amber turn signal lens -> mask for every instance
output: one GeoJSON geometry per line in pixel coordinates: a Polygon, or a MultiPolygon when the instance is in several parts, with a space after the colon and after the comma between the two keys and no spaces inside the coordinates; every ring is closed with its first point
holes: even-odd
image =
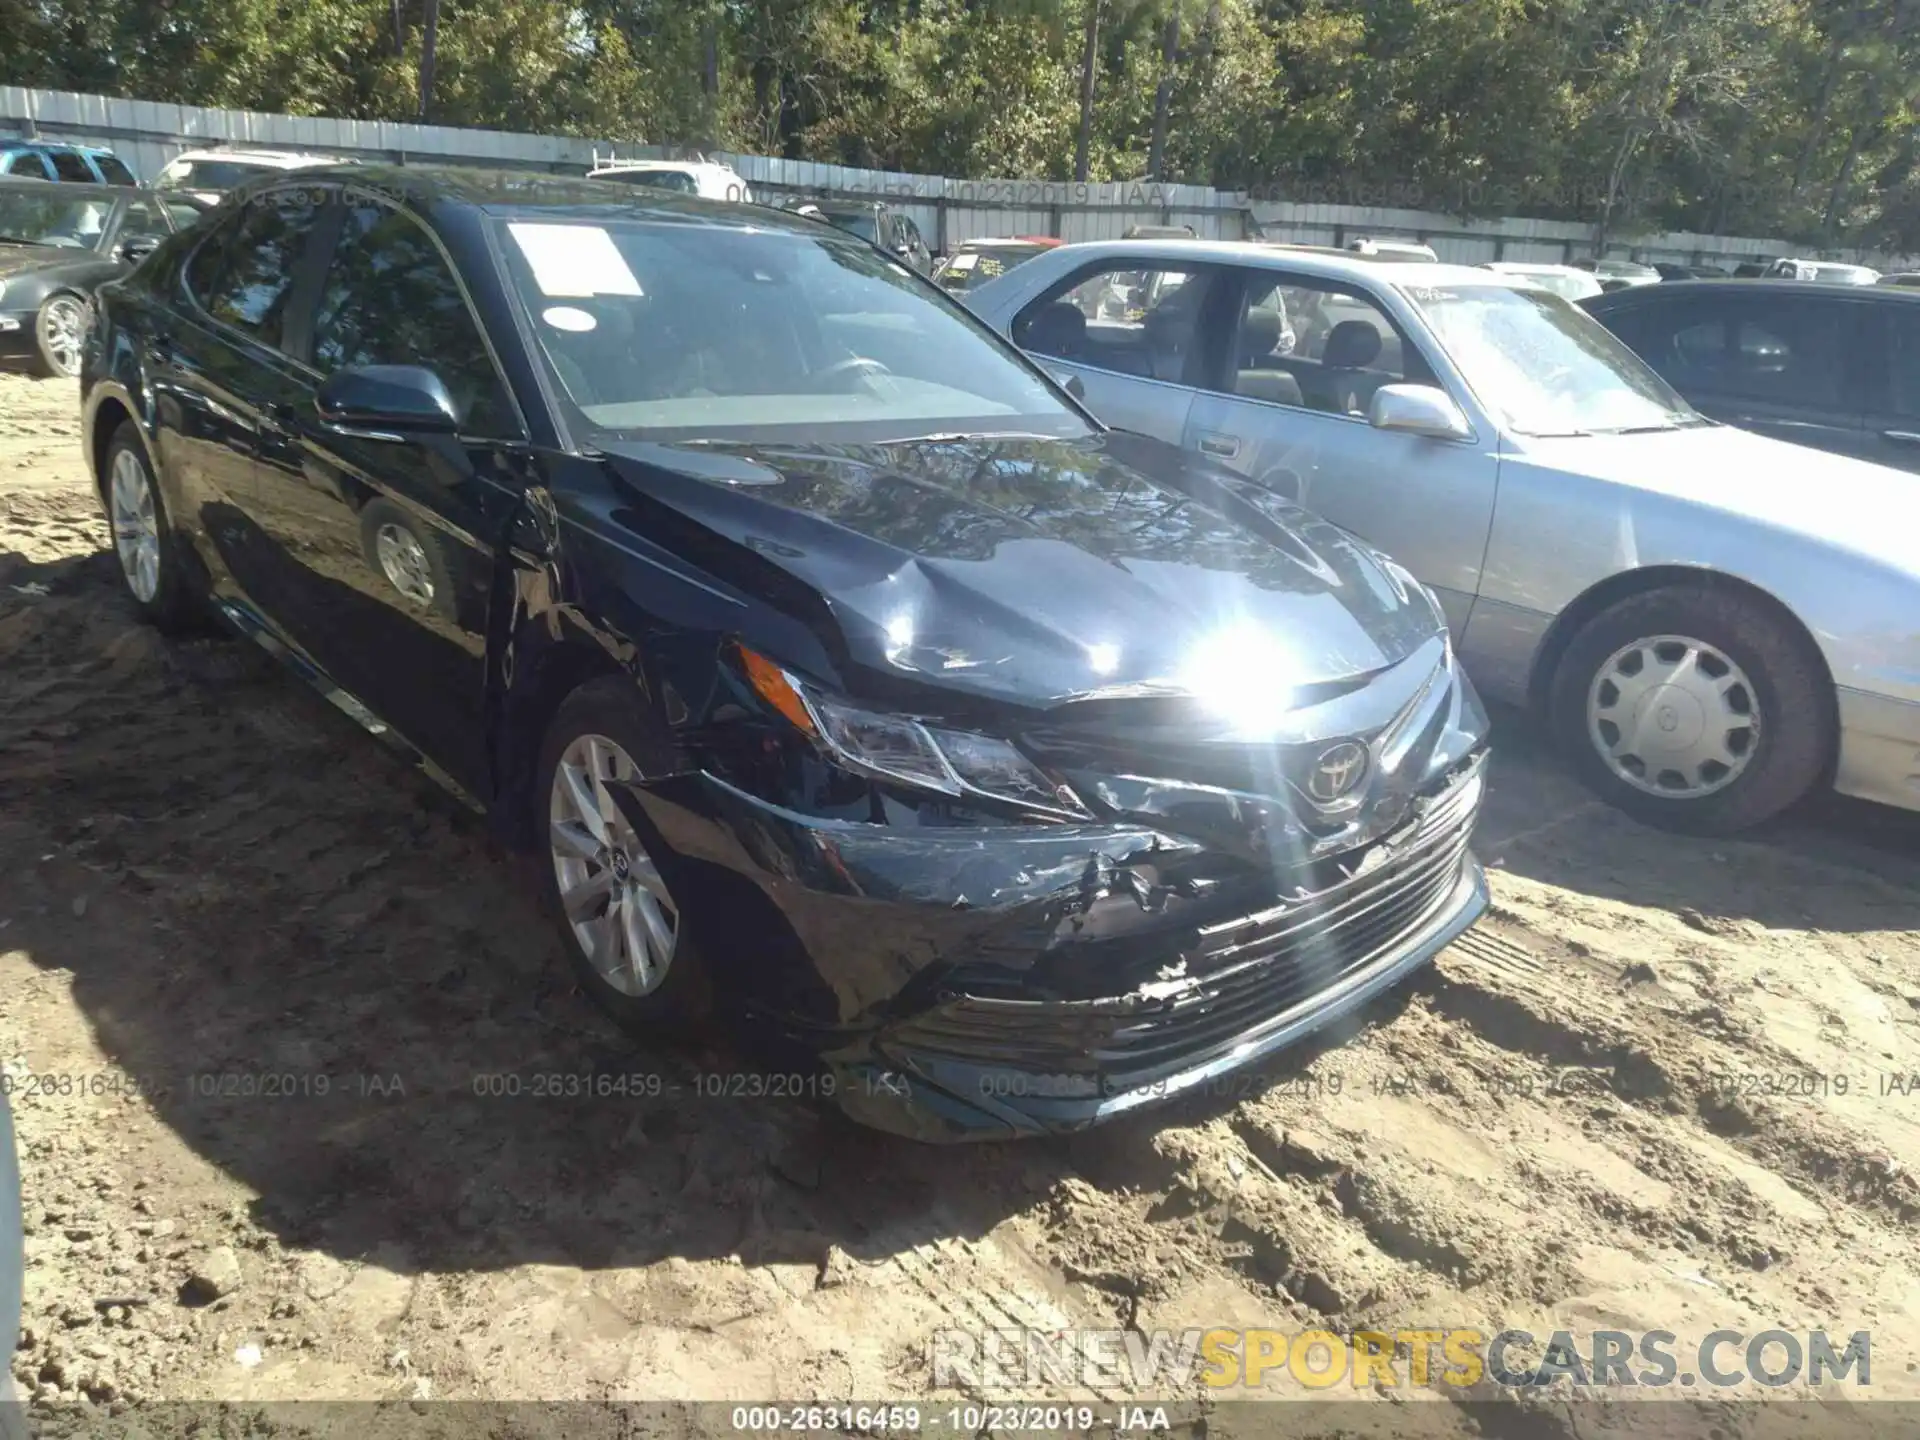
{"type": "Polygon", "coordinates": [[[810,736],[817,736],[817,729],[807,706],[778,665],[741,644],[736,644],[736,650],[749,683],[763,699],[804,733],[810,736]]]}

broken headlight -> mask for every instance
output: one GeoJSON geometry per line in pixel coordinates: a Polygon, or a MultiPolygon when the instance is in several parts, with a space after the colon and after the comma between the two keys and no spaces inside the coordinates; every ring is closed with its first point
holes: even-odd
{"type": "Polygon", "coordinates": [[[1089,819],[1090,813],[1071,788],[1047,775],[1010,742],[994,736],[931,726],[911,717],[867,709],[825,693],[743,646],[738,649],[748,680],[759,695],[847,769],[952,796],[984,797],[1061,818],[1089,819]]]}

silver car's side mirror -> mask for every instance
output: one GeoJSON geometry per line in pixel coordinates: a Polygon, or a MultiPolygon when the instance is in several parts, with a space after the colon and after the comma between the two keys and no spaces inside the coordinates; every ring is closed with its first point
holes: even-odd
{"type": "Polygon", "coordinates": [[[1378,389],[1371,399],[1368,419],[1374,428],[1440,439],[1466,439],[1472,436],[1472,428],[1458,405],[1442,390],[1434,386],[1414,384],[1389,384],[1378,389]]]}

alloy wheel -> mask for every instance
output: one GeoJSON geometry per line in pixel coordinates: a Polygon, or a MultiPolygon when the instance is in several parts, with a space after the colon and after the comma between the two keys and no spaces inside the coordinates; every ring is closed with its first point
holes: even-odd
{"type": "Polygon", "coordinates": [[[146,470],[132,450],[121,449],[116,452],[110,473],[109,499],[110,519],[116,551],[132,595],[143,604],[151,604],[157,596],[160,582],[160,536],[155,497],[146,470]]]}
{"type": "Polygon", "coordinates": [[[622,746],[602,735],[588,734],[575,738],[562,753],[551,780],[549,840],[559,896],[569,927],[596,972],[619,993],[636,997],[650,994],[664,982],[679,938],[680,914],[654,861],[609,789],[609,784],[637,782],[641,772],[622,746]]]}
{"type": "Polygon", "coordinates": [[[1587,726],[1590,740],[1613,773],[1640,791],[1672,799],[1699,799],[1723,789],[1747,770],[1757,752],[1763,722],[1754,686],[1742,668],[1718,648],[1688,636],[1664,635],[1640,639],[1620,648],[1597,671],[1588,689],[1587,726]]]}
{"type": "Polygon", "coordinates": [[[61,375],[71,377],[79,374],[83,344],[87,323],[87,307],[83,301],[71,295],[62,295],[49,300],[44,308],[42,323],[47,358],[61,375]]]}
{"type": "Polygon", "coordinates": [[[380,524],[375,534],[375,549],[382,571],[390,583],[406,597],[424,606],[431,605],[435,593],[431,569],[420,540],[409,530],[395,522],[380,524]]]}

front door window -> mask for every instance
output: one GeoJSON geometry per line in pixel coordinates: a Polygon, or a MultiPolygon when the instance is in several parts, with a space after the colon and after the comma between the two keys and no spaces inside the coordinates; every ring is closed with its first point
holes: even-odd
{"type": "Polygon", "coordinates": [[[1141,267],[1139,262],[1120,258],[1079,274],[1066,286],[1040,298],[1016,319],[1011,330],[1015,343],[1036,355],[1152,380],[1192,383],[1201,354],[1200,331],[1209,286],[1207,273],[1193,266],[1141,267]]]}

